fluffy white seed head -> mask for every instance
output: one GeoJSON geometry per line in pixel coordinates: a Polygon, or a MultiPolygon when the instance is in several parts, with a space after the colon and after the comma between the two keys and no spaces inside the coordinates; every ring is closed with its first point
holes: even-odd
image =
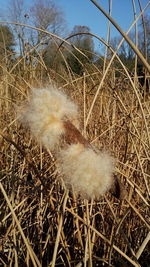
{"type": "Polygon", "coordinates": [[[113,180],[112,176],[114,169],[114,159],[105,152],[101,152],[97,153],[90,149],[86,148],[80,144],[73,144],[66,149],[60,152],[59,160],[60,164],[60,168],[64,176],[65,183],[69,186],[73,186],[76,192],[87,198],[98,197],[103,194],[107,192],[110,188],[112,184],[112,180],[113,180]]]}
{"type": "Polygon", "coordinates": [[[30,128],[32,134],[44,145],[50,149],[52,149],[59,143],[60,137],[64,132],[63,120],[66,116],[71,120],[75,119],[77,115],[77,108],[75,104],[69,100],[67,96],[63,93],[54,88],[50,87],[52,88],[33,89],[29,103],[24,107],[22,112],[21,121],[25,124],[30,128]]]}

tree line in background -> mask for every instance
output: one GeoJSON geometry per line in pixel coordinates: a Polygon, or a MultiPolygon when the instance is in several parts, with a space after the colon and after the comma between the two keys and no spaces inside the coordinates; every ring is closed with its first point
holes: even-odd
{"type": "MultiPolygon", "coordinates": [[[[37,0],[27,11],[24,5],[24,0],[11,0],[11,3],[9,7],[11,21],[19,23],[17,25],[11,24],[10,26],[6,25],[0,25],[0,54],[1,64],[13,62],[19,57],[25,57],[27,61],[29,61],[34,58],[34,65],[35,63],[35,59],[42,58],[43,61],[47,68],[56,69],[65,68],[69,67],[73,72],[79,75],[83,74],[85,64],[94,63],[99,66],[103,66],[104,55],[103,50],[99,52],[95,51],[94,42],[93,38],[90,34],[90,27],[79,25],[74,26],[72,32],[68,35],[66,31],[66,24],[63,13],[59,7],[55,4],[53,0],[47,0],[43,1],[37,0]],[[68,41],[73,45],[63,43],[63,50],[59,49],[62,45],[62,41],[47,34],[46,31],[47,31],[65,38],[64,36],[70,36],[68,41]],[[25,24],[35,26],[43,31],[36,31],[25,26],[25,24]]],[[[146,16],[139,26],[139,31],[135,41],[136,33],[131,33],[130,37],[138,46],[147,60],[150,61],[150,20],[148,16],[146,16]]],[[[122,61],[128,68],[131,73],[134,70],[135,64],[135,54],[127,42],[124,42],[118,52],[119,55],[122,61]]],[[[111,47],[115,50],[121,39],[121,37],[115,37],[110,40],[111,47]]],[[[107,55],[107,59],[109,60],[111,53],[110,51],[107,55]]],[[[138,63],[140,67],[140,62],[138,62],[138,63]]]]}

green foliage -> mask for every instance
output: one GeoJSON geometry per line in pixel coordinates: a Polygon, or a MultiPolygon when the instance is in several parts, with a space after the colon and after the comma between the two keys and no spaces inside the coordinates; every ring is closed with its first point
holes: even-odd
{"type": "Polygon", "coordinates": [[[45,48],[43,52],[42,58],[43,58],[45,65],[49,68],[55,69],[57,72],[59,68],[63,65],[64,65],[64,61],[61,54],[60,50],[57,48],[59,47],[57,43],[58,42],[51,41],[45,48]]]}
{"type": "Polygon", "coordinates": [[[4,56],[6,56],[10,55],[13,50],[14,42],[14,38],[13,34],[8,26],[6,26],[0,25],[0,56],[1,60],[4,56]]]}
{"type": "Polygon", "coordinates": [[[74,27],[71,37],[71,43],[77,48],[72,48],[71,53],[67,56],[67,60],[73,72],[77,73],[78,75],[82,75],[84,71],[84,67],[86,63],[88,63],[93,60],[94,56],[93,57],[94,49],[94,43],[92,37],[89,35],[90,31],[89,27],[77,25],[77,26],[74,27]]]}
{"type": "MultiPolygon", "coordinates": [[[[118,54],[120,58],[124,64],[128,69],[128,70],[132,71],[134,67],[135,54],[131,47],[130,46],[125,40],[118,51],[118,54]]],[[[120,37],[115,37],[111,39],[110,43],[112,48],[115,50],[117,49],[118,45],[120,42],[122,38],[120,37]]],[[[130,34],[130,37],[132,41],[134,41],[134,37],[133,34],[130,34]]],[[[119,64],[117,60],[115,66],[118,67],[121,65],[119,64]]]]}
{"type": "Polygon", "coordinates": [[[149,63],[150,61],[150,16],[145,16],[143,21],[142,22],[141,27],[142,25],[142,29],[139,35],[139,47],[142,52],[147,59],[149,63]]]}

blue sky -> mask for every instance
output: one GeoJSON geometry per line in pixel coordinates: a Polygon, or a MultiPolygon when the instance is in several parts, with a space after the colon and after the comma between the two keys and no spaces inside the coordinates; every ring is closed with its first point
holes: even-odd
{"type": "MultiPolygon", "coordinates": [[[[65,16],[67,20],[69,28],[72,29],[74,25],[85,25],[90,27],[92,33],[96,34],[105,39],[106,39],[107,31],[108,21],[105,17],[96,7],[90,0],[57,0],[58,3],[62,8],[65,14],[65,16]]],[[[127,31],[134,19],[134,16],[132,4],[132,0],[112,0],[112,16],[113,18],[119,25],[124,31],[127,31]]],[[[109,1],[107,0],[97,0],[98,3],[108,12],[109,12],[109,1]]],[[[112,26],[111,27],[111,37],[119,35],[116,29],[112,26]]],[[[143,7],[150,1],[146,0],[141,0],[142,4],[142,8],[143,7]]],[[[139,13],[138,1],[135,1],[137,10],[137,16],[139,13]]],[[[150,5],[149,7],[146,12],[146,13],[150,15],[150,5]]]]}
{"type": "MultiPolygon", "coordinates": [[[[73,27],[76,25],[85,25],[90,27],[92,33],[99,35],[102,38],[106,39],[108,21],[104,16],[96,7],[90,0],[53,0],[61,8],[64,13],[64,18],[65,16],[68,33],[72,31],[73,27]]],[[[112,16],[119,25],[126,32],[134,19],[133,9],[132,4],[133,0],[112,0],[112,16]]],[[[11,0],[0,0],[1,14],[5,14],[11,0]]],[[[96,0],[108,13],[109,8],[108,3],[110,2],[107,0],[96,0]]],[[[115,28],[111,25],[111,37],[119,35],[115,28]]],[[[33,2],[30,0],[24,0],[25,6],[32,5],[33,2]]],[[[143,7],[150,1],[146,0],[141,0],[142,6],[143,7]]],[[[137,14],[139,14],[138,0],[135,0],[136,8],[137,10],[137,14]]],[[[150,14],[150,6],[145,13],[150,14]]]]}

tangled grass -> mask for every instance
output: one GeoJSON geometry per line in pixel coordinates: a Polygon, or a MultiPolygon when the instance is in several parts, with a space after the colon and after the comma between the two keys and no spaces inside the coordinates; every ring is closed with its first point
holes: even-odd
{"type": "Polygon", "coordinates": [[[31,65],[22,64],[23,58],[11,70],[7,70],[7,66],[1,66],[0,86],[1,130],[0,144],[1,150],[0,165],[1,163],[0,179],[0,266],[79,266],[136,266],[149,266],[149,251],[148,242],[150,238],[149,197],[150,191],[149,187],[150,169],[150,99],[149,94],[143,95],[137,80],[130,76],[125,65],[121,66],[119,79],[117,77],[118,69],[111,67],[103,72],[94,65],[86,66],[83,76],[78,77],[72,72],[62,74],[56,71],[48,69],[40,63],[35,68],[31,65]],[[116,160],[115,174],[120,182],[120,199],[114,197],[110,192],[98,198],[84,199],[76,194],[75,190],[66,188],[62,174],[58,168],[55,156],[50,150],[43,147],[31,136],[29,130],[24,128],[18,120],[17,108],[27,99],[32,87],[38,87],[54,83],[58,85],[80,108],[80,121],[83,136],[93,145],[100,149],[109,150],[116,160]],[[21,69],[18,76],[18,68],[21,69]]]}
{"type": "MultiPolygon", "coordinates": [[[[122,78],[121,88],[116,78],[111,86],[107,77],[95,102],[89,121],[85,122],[97,88],[98,74],[95,74],[95,80],[89,74],[80,78],[78,87],[70,89],[68,84],[63,87],[76,103],[80,103],[81,121],[86,123],[83,127],[83,131],[87,139],[99,149],[108,149],[116,159],[116,174],[121,184],[121,189],[124,195],[124,199],[117,199],[109,193],[99,199],[83,200],[82,197],[77,197],[74,191],[67,191],[61,174],[57,168],[54,155],[41,146],[30,136],[30,132],[24,128],[16,119],[16,107],[21,104],[31,87],[17,83],[17,88],[8,82],[1,76],[1,184],[1,251],[0,255],[3,265],[44,266],[75,266],[81,262],[89,262],[90,266],[120,266],[119,264],[130,266],[137,266],[141,263],[146,265],[148,261],[148,246],[146,241],[149,236],[149,161],[149,108],[150,104],[149,95],[144,99],[138,90],[138,98],[129,82],[122,78]]],[[[74,82],[78,82],[77,78],[74,82]]]]}

